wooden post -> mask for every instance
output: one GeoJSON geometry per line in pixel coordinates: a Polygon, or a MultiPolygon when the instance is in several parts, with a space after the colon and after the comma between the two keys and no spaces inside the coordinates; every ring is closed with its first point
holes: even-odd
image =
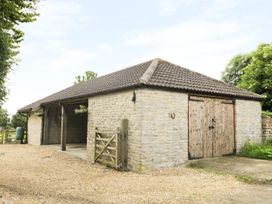
{"type": "Polygon", "coordinates": [[[43,123],[43,135],[41,143],[41,145],[47,145],[48,143],[48,107],[46,107],[44,108],[43,123]]]}
{"type": "Polygon", "coordinates": [[[97,141],[96,141],[98,129],[96,126],[95,130],[94,141],[94,158],[93,162],[95,163],[96,153],[96,145],[97,141]]]}
{"type": "Polygon", "coordinates": [[[61,105],[61,149],[62,151],[66,151],[66,145],[67,129],[67,116],[66,107],[63,105],[61,105]]]}
{"type": "Polygon", "coordinates": [[[121,150],[121,158],[122,170],[127,170],[127,164],[128,148],[128,121],[127,119],[123,119],[121,122],[120,136],[121,150]]]}
{"type": "Polygon", "coordinates": [[[26,126],[25,135],[25,143],[28,144],[28,126],[29,114],[27,114],[26,117],[26,124],[25,128],[26,126]]]}
{"type": "Polygon", "coordinates": [[[4,143],[4,130],[1,131],[2,141],[1,141],[3,145],[4,143]]]}
{"type": "Polygon", "coordinates": [[[122,168],[121,152],[121,142],[120,135],[121,137],[120,132],[120,128],[117,128],[117,132],[115,140],[116,141],[115,145],[116,143],[115,148],[115,168],[118,170],[120,170],[121,166],[122,168]]]}
{"type": "Polygon", "coordinates": [[[2,144],[7,144],[8,136],[8,130],[4,130],[4,143],[2,144]]]}

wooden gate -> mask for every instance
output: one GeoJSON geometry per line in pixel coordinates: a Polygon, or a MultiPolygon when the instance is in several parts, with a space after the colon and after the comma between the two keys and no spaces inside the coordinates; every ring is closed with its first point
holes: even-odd
{"type": "Polygon", "coordinates": [[[120,128],[115,132],[110,133],[110,132],[101,131],[97,128],[96,127],[95,140],[94,161],[103,165],[114,168],[118,170],[127,170],[127,144],[128,126],[128,122],[127,120],[123,120],[121,124],[121,128],[120,128]]]}
{"type": "Polygon", "coordinates": [[[204,158],[216,156],[220,156],[234,153],[235,149],[234,130],[234,109],[233,100],[221,99],[207,98],[194,96],[190,96],[189,105],[189,158],[204,158]]]}

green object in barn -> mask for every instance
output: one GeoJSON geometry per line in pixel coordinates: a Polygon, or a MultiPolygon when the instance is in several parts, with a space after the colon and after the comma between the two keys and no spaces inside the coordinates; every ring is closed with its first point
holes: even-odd
{"type": "Polygon", "coordinates": [[[24,136],[24,131],[26,130],[22,127],[17,127],[16,130],[16,140],[23,140],[24,136]]]}

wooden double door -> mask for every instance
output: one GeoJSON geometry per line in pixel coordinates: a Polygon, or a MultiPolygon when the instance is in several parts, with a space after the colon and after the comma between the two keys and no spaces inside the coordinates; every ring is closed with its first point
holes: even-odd
{"type": "Polygon", "coordinates": [[[234,101],[226,99],[219,99],[202,97],[194,96],[190,96],[189,101],[189,159],[200,158],[206,158],[210,157],[226,155],[231,154],[235,152],[235,139],[234,116],[234,101]]]}

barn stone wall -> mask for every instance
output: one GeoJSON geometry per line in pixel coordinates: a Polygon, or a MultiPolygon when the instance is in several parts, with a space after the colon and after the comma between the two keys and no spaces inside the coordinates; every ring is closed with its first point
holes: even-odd
{"type": "MultiPolygon", "coordinates": [[[[89,98],[88,131],[88,140],[87,145],[89,160],[94,161],[94,145],[95,127],[104,132],[115,132],[120,125],[122,119],[129,119],[128,136],[128,169],[140,172],[155,169],[171,167],[184,163],[188,160],[188,94],[152,89],[140,88],[135,90],[130,90],[102,95],[89,98]],[[136,92],[136,102],[132,102],[133,92],[136,92]]],[[[235,103],[236,148],[238,152],[242,145],[249,140],[253,142],[260,142],[262,138],[262,129],[261,106],[260,102],[245,100],[239,100],[237,99],[235,103]]]]}
{"type": "Polygon", "coordinates": [[[266,116],[262,116],[262,130],[263,141],[265,141],[269,139],[272,139],[272,117],[266,116]]]}
{"type": "Polygon", "coordinates": [[[128,169],[134,171],[141,172],[149,170],[175,166],[188,160],[188,95],[184,94],[166,91],[147,89],[139,89],[108,94],[89,98],[88,141],[87,145],[89,160],[94,161],[94,145],[95,127],[104,132],[114,132],[120,125],[122,119],[128,119],[129,123],[128,132],[128,169]],[[136,102],[131,101],[135,90],[136,96],[136,102]]]}
{"type": "Polygon", "coordinates": [[[42,126],[42,117],[36,115],[32,112],[28,120],[28,144],[36,145],[40,145],[41,144],[42,126]]]}
{"type": "Polygon", "coordinates": [[[149,89],[145,89],[140,92],[139,100],[141,100],[141,105],[139,109],[141,116],[142,137],[141,141],[142,149],[142,160],[143,170],[166,168],[175,166],[183,163],[188,160],[188,95],[181,93],[149,89]]]}
{"type": "Polygon", "coordinates": [[[94,146],[95,128],[99,128],[97,129],[104,132],[116,132],[117,128],[120,126],[122,119],[128,119],[129,123],[128,132],[128,169],[138,171],[141,167],[141,128],[139,106],[140,108],[141,104],[138,100],[138,96],[139,90],[135,90],[137,97],[135,104],[132,100],[133,94],[133,90],[128,90],[130,91],[126,91],[115,93],[110,93],[105,95],[97,96],[89,98],[88,109],[88,130],[87,145],[88,157],[90,161],[94,162],[94,146]]]}
{"type": "Polygon", "coordinates": [[[247,141],[257,142],[261,142],[262,136],[262,128],[261,107],[261,103],[256,101],[242,100],[236,100],[235,109],[236,116],[235,120],[236,128],[236,148],[238,153],[243,144],[247,141]]]}

